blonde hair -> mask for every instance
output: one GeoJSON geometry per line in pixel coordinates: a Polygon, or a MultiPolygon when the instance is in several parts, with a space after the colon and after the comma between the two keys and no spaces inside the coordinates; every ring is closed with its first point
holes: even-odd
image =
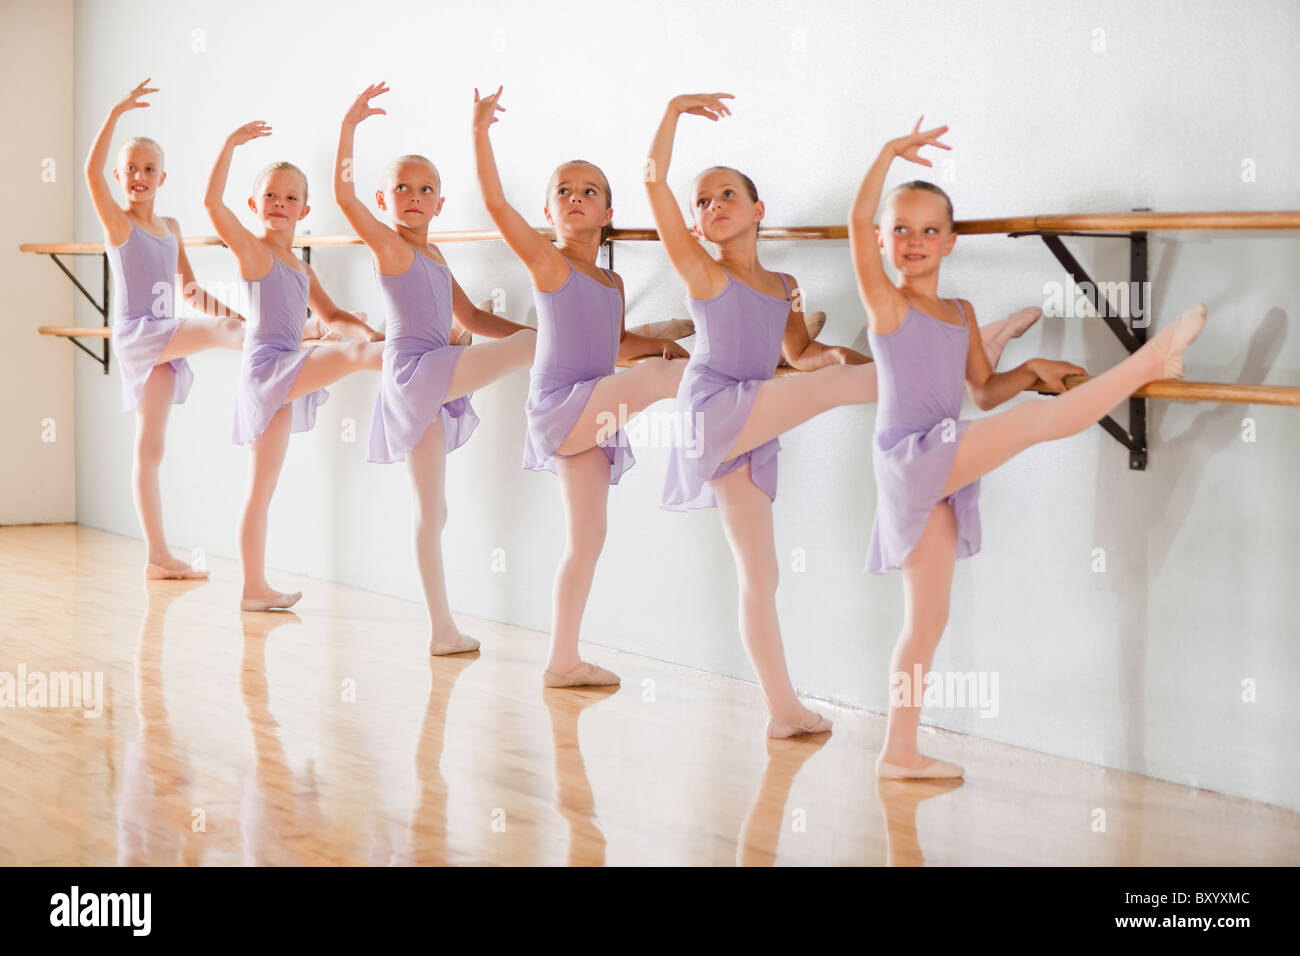
{"type": "Polygon", "coordinates": [[[881,205],[884,209],[899,194],[903,192],[926,192],[941,198],[944,204],[948,219],[950,229],[954,228],[955,224],[952,201],[944,190],[931,182],[919,180],[915,180],[895,186],[885,197],[881,205]]]}
{"type": "Polygon", "coordinates": [[[308,200],[308,181],[304,172],[293,163],[286,161],[278,161],[270,164],[261,171],[255,180],[255,192],[260,191],[261,185],[268,176],[275,172],[282,171],[289,171],[300,177],[303,183],[303,204],[306,205],[308,200]]]}
{"type": "Polygon", "coordinates": [[[128,139],[123,142],[119,150],[119,161],[121,156],[127,149],[134,148],[146,148],[155,151],[159,158],[159,167],[165,167],[163,148],[157,141],[149,137],[137,136],[128,139]]]}
{"type": "Polygon", "coordinates": [[[418,154],[405,154],[392,161],[385,169],[381,183],[382,187],[386,190],[395,180],[399,169],[406,164],[420,163],[428,166],[438,183],[440,191],[441,179],[439,171],[434,163],[425,156],[418,154]]]}

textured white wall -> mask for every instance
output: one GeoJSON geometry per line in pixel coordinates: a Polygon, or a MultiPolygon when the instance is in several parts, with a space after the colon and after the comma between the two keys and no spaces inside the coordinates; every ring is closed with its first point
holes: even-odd
{"type": "MultiPolygon", "coordinates": [[[[81,157],[110,102],[148,75],[161,89],[150,112],[129,114],[119,135],[154,134],[166,145],[169,174],[160,205],[191,233],[211,233],[200,202],[209,167],[226,132],[251,118],[271,122],[275,136],[239,150],[231,177],[233,203],[265,162],[289,157],[310,174],[315,208],[304,226],[321,235],[347,229],[327,190],[339,116],[362,86],[386,78],[388,117],[367,121],[359,134],[358,177],[365,186],[397,152],[427,152],[444,172],[446,229],[488,227],[472,175],[470,90],[505,83],[508,112],[493,134],[508,195],[539,220],[545,181],[555,163],[580,155],[602,164],[611,177],[619,225],[650,223],[638,176],[645,147],[669,95],[699,89],[735,92],[735,116],[720,125],[684,119],[670,181],[681,190],[704,164],[735,163],[756,178],[774,224],[842,223],[853,188],[883,140],[908,128],[918,113],[952,126],[950,163],[934,171],[955,196],[958,217],[1094,211],[1295,209],[1300,130],[1288,120],[1298,91],[1293,55],[1300,10],[1294,3],[871,3],[686,3],[320,3],[285,9],[235,0],[223,4],[82,2],[76,6],[76,154],[81,157]],[[1242,181],[1243,160],[1255,161],[1256,181],[1242,181]]],[[[1293,497],[1300,418],[1293,409],[1164,403],[1150,406],[1151,468],[1130,473],[1125,452],[1099,429],[1027,452],[983,482],[984,551],[957,568],[951,623],[935,662],[939,669],[997,671],[1002,703],[996,719],[967,710],[930,711],[934,723],[989,738],[1300,809],[1299,722],[1289,689],[1300,669],[1293,586],[1300,563],[1300,516],[1293,497]],[[1258,701],[1241,702],[1245,679],[1258,683],[1258,701]],[[1244,418],[1254,419],[1257,441],[1240,440],[1244,418]],[[1105,548],[1106,572],[1092,571],[1094,548],[1105,548]]],[[[886,664],[901,621],[901,580],[860,575],[876,496],[868,456],[874,409],[838,409],[784,437],[775,529],[784,572],[778,600],[795,684],[813,694],[880,711],[886,704],[886,664]],[[791,572],[794,549],[804,549],[807,571],[791,572]]],[[[657,508],[666,452],[641,448],[638,465],[611,495],[609,538],[584,625],[586,640],[708,670],[750,677],[736,631],[733,570],[715,512],[675,515],[657,508]]],[[[269,564],[417,600],[404,470],[363,463],[376,380],[365,374],[335,386],[313,433],[294,437],[271,518],[269,564]],[[356,444],[340,440],[346,418],[358,423],[356,444]]],[[[552,572],[563,542],[556,480],[520,470],[525,373],[476,395],[482,427],[449,464],[448,584],[458,611],[546,630],[552,572]],[[491,572],[494,548],[505,549],[507,572],[491,572]]],[[[1212,319],[1188,363],[1189,378],[1300,384],[1300,347],[1287,333],[1300,305],[1299,239],[1289,235],[1159,234],[1151,244],[1156,322],[1201,299],[1212,319]]],[[[190,403],[174,411],[163,477],[171,541],[231,556],[247,453],[229,444],[235,355],[200,355],[190,403]]],[[[119,412],[117,382],[77,360],[78,521],[136,535],[129,489],[131,417],[119,412]]],[[[1038,239],[964,238],[945,268],[944,293],[970,298],[985,322],[1043,298],[1043,285],[1064,276],[1038,239]]],[[[765,264],[796,274],[815,308],[829,311],[828,342],[860,342],[863,322],[843,242],[764,245],[765,264]]],[[[1007,349],[1004,366],[1043,353],[1100,370],[1124,353],[1098,321],[1052,318],[1007,349]]],[[[682,289],[657,244],[622,244],[616,254],[636,322],[682,313],[682,289]]],[[[475,296],[503,287],[512,317],[534,320],[526,274],[499,244],[445,247],[460,282],[475,296]]],[[[350,248],[320,251],[313,262],[332,295],[347,307],[380,312],[366,254],[350,248]]],[[[1068,240],[1097,278],[1126,279],[1124,243],[1068,240]]],[[[192,254],[201,279],[231,281],[234,261],[217,249],[192,254]]],[[[76,239],[98,238],[87,196],[78,193],[76,239]]],[[[47,320],[67,319],[65,299],[47,320]]]]}
{"type": "Polygon", "coordinates": [[[0,381],[0,492],[0,525],[72,521],[76,512],[75,491],[74,346],[62,340],[36,335],[40,324],[68,324],[76,291],[53,263],[19,251],[21,243],[72,236],[74,197],[81,184],[81,159],[73,152],[73,0],[13,0],[0,7],[0,123],[5,131],[5,146],[0,152],[0,182],[5,183],[5,215],[0,218],[0,287],[6,291],[0,322],[4,342],[0,381]]]}

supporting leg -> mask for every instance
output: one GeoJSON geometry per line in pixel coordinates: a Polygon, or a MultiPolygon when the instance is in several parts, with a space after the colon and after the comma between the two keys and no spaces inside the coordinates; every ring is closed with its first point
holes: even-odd
{"type": "Polygon", "coordinates": [[[268,610],[273,607],[289,607],[301,597],[301,591],[288,594],[272,590],[265,577],[265,552],[268,509],[286,454],[292,421],[290,407],[284,406],[276,412],[265,432],[251,444],[249,483],[239,525],[241,566],[243,574],[241,610],[268,610]]]}
{"type": "Polygon", "coordinates": [[[921,770],[936,762],[919,754],[916,741],[926,676],[948,620],[950,594],[957,547],[957,523],[952,505],[945,502],[935,507],[917,544],[904,561],[902,570],[904,589],[904,623],[890,662],[890,704],[884,744],[880,756],[880,761],[899,767],[921,770]]]}
{"type": "Polygon", "coordinates": [[[159,365],[152,370],[141,393],[137,409],[132,480],[133,498],[147,550],[147,577],[164,577],[169,572],[190,577],[206,577],[206,573],[194,572],[188,563],[174,558],[167,544],[164,528],[159,480],[159,472],[164,452],[166,427],[172,402],[175,375],[169,365],[159,365]]]}
{"type": "Polygon", "coordinates": [[[753,482],[748,464],[709,483],[717,498],[723,525],[736,565],[739,589],[739,622],[742,640],[761,687],[771,719],[769,736],[792,736],[796,733],[819,733],[831,730],[831,722],[804,707],[797,697],[787,669],[777,616],[775,597],[779,574],[775,550],[771,501],[753,482]],[[782,728],[793,732],[774,733],[782,728]]]}
{"type": "Polygon", "coordinates": [[[406,459],[412,487],[413,529],[413,544],[416,561],[430,619],[430,652],[433,657],[475,651],[481,646],[476,639],[461,634],[452,618],[445,583],[445,568],[442,550],[442,535],[448,514],[445,496],[446,441],[441,413],[433,421],[406,459]]]}
{"type": "Polygon", "coordinates": [[[610,463],[602,449],[593,447],[575,455],[556,458],[564,504],[566,524],[566,547],[554,580],[551,640],[546,669],[554,686],[569,686],[554,679],[571,677],[585,685],[617,683],[619,679],[610,672],[584,664],[577,651],[581,622],[606,534],[610,463]]]}

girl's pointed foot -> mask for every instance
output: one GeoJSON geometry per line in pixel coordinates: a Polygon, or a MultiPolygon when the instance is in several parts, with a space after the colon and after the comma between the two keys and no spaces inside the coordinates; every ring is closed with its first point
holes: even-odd
{"type": "Polygon", "coordinates": [[[773,739],[786,738],[798,736],[831,733],[833,721],[813,711],[805,709],[804,717],[801,722],[794,724],[786,724],[773,720],[769,720],[766,733],[768,738],[773,739]]]}
{"type": "Polygon", "coordinates": [[[876,772],[879,779],[935,779],[958,778],[965,776],[963,767],[940,760],[919,755],[912,765],[904,766],[885,761],[882,753],[876,761],[876,772]]]}
{"type": "Polygon", "coordinates": [[[562,674],[545,669],[543,676],[543,686],[548,688],[619,685],[621,682],[619,677],[608,670],[586,662],[580,662],[576,667],[562,674]]]}
{"type": "Polygon", "coordinates": [[[1037,307],[1027,307],[1009,315],[1006,319],[1005,323],[998,336],[999,341],[1004,344],[1014,338],[1018,338],[1042,317],[1042,309],[1037,307]]]}
{"type": "Polygon", "coordinates": [[[1198,304],[1180,315],[1168,326],[1151,339],[1151,343],[1163,360],[1163,379],[1182,379],[1185,375],[1181,356],[1185,350],[1201,331],[1207,319],[1207,312],[1204,304],[1198,304]]]}

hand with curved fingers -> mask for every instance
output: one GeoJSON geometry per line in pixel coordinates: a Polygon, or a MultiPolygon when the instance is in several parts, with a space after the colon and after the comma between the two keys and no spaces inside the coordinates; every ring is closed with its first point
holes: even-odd
{"type": "Polygon", "coordinates": [[[930,145],[949,151],[952,147],[939,141],[940,137],[950,129],[946,125],[923,131],[919,128],[924,117],[922,115],[918,120],[911,134],[889,141],[888,146],[897,157],[928,167],[933,165],[930,161],[920,156],[918,151],[923,146],[930,145]]]}
{"type": "Polygon", "coordinates": [[[1067,390],[1063,380],[1068,375],[1087,375],[1086,371],[1075,364],[1063,361],[1038,358],[1026,361],[1025,366],[1042,380],[1053,392],[1063,393],[1067,390]]]}
{"type": "Polygon", "coordinates": [[[271,135],[271,127],[263,121],[253,121],[240,127],[229,135],[228,142],[233,146],[240,146],[254,139],[271,135]]]}
{"type": "Polygon", "coordinates": [[[734,99],[734,95],[727,93],[714,93],[712,94],[684,94],[673,98],[670,105],[679,113],[703,116],[715,122],[722,117],[731,115],[731,111],[723,101],[725,99],[734,99]]]}
{"type": "Polygon", "coordinates": [[[503,86],[499,86],[497,91],[485,97],[481,97],[478,88],[474,89],[474,108],[473,127],[475,131],[483,130],[497,122],[496,112],[504,112],[505,108],[498,103],[503,91],[503,86]]]}
{"type": "Polygon", "coordinates": [[[142,97],[158,91],[158,88],[152,88],[147,86],[151,78],[147,78],[139,84],[124,98],[114,106],[113,112],[118,115],[133,109],[150,107],[150,103],[140,101],[142,97]]]}
{"type": "Polygon", "coordinates": [[[385,81],[381,81],[377,84],[373,84],[365,89],[355,100],[345,115],[343,122],[354,126],[370,116],[377,115],[386,115],[386,110],[370,106],[370,100],[390,90],[385,81]]]}

